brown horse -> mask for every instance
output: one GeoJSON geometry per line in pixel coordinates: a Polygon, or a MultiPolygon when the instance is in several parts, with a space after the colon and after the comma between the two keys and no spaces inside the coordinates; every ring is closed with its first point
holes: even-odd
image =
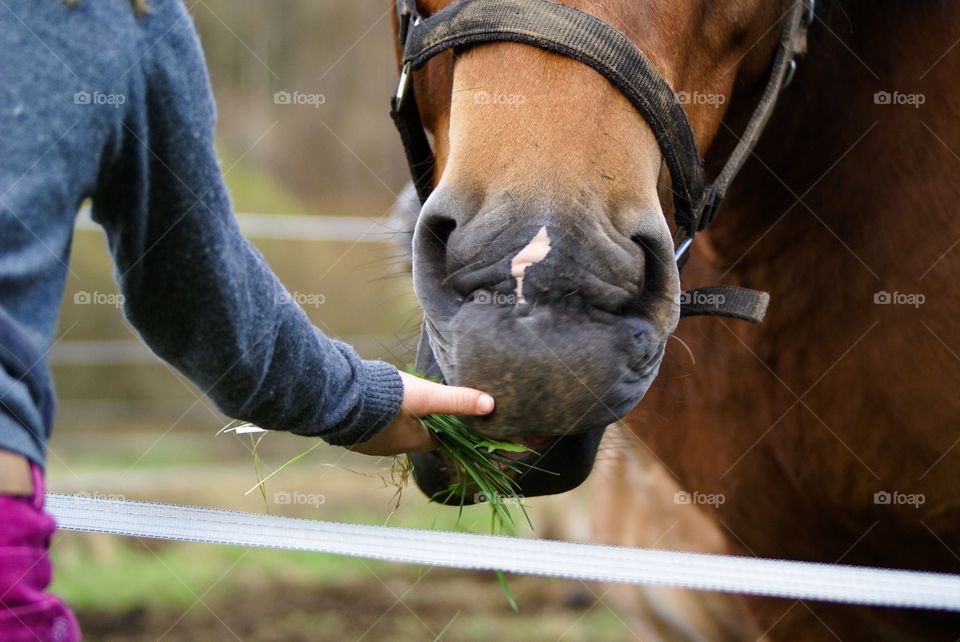
{"type": "MultiPolygon", "coordinates": [[[[960,7],[944,1],[820,1],[806,56],[753,155],[683,273],[685,284],[732,283],[769,291],[773,299],[767,320],[759,328],[715,319],[677,321],[679,280],[672,258],[670,207],[659,147],[645,121],[612,84],[579,62],[516,43],[485,44],[436,57],[414,76],[417,98],[437,154],[436,189],[421,213],[415,241],[414,270],[418,297],[429,317],[437,318],[435,353],[449,381],[489,389],[499,400],[496,415],[477,429],[527,440],[546,453],[560,480],[530,485],[531,492],[555,492],[579,483],[597,451],[592,435],[645,398],[625,419],[632,432],[697,504],[722,497],[722,504],[708,509],[735,552],[750,555],[960,572],[960,330],[958,301],[951,296],[960,268],[960,98],[953,86],[960,74],[960,7]]],[[[715,172],[734,145],[764,86],[787,0],[565,0],[619,28],[641,49],[681,97],[708,169],[715,172]]],[[[944,614],[748,599],[756,624],[768,639],[958,639],[960,618],[944,614]]],[[[420,484],[442,486],[450,470],[438,459],[426,461],[420,484]]],[[[430,15],[449,0],[422,0],[420,10],[430,15]]]]}

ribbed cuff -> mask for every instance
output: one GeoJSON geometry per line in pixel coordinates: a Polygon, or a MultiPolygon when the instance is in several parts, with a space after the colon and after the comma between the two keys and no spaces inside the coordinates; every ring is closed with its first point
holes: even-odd
{"type": "Polygon", "coordinates": [[[365,442],[374,437],[395,418],[401,407],[404,387],[397,369],[393,366],[381,361],[362,361],[362,389],[361,406],[350,427],[326,439],[329,444],[341,446],[350,446],[365,442]]]}

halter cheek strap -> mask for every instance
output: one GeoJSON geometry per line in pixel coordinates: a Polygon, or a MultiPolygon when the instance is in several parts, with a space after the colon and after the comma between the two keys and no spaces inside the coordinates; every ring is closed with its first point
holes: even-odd
{"type": "MultiPolygon", "coordinates": [[[[675,258],[682,268],[694,236],[713,220],[723,196],[753,149],[770,116],[782,87],[789,82],[795,67],[795,55],[806,51],[806,30],[813,18],[813,0],[796,0],[788,11],[765,91],[739,143],[715,181],[709,185],[696,145],[694,133],[676,93],[641,51],[621,32],[590,14],[551,0],[480,0],[458,1],[425,19],[417,11],[416,0],[397,0],[400,41],[404,48],[402,73],[390,110],[403,142],[408,162],[421,203],[426,201],[433,188],[435,158],[422,124],[411,79],[412,72],[442,51],[483,43],[508,41],[531,45],[579,61],[600,73],[629,100],[649,125],[657,141],[671,177],[677,232],[675,258]]],[[[764,293],[728,286],[716,286],[710,291],[716,306],[709,310],[681,300],[682,315],[708,314],[761,322],[769,297],[764,293]]]]}

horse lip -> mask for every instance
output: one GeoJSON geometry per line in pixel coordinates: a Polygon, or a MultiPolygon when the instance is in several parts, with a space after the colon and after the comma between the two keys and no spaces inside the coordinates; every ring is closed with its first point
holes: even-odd
{"type": "MultiPolygon", "coordinates": [[[[550,438],[540,444],[540,452],[527,454],[519,460],[532,466],[515,476],[518,496],[527,497],[558,494],[574,489],[584,482],[590,474],[605,427],[586,432],[550,438]]],[[[439,451],[411,455],[414,466],[413,474],[415,482],[428,498],[449,505],[461,505],[461,496],[437,499],[455,480],[456,473],[453,464],[439,451]]],[[[465,504],[473,504],[475,500],[471,492],[463,498],[465,504]]]]}
{"type": "Polygon", "coordinates": [[[537,435],[535,436],[527,436],[513,439],[514,443],[521,445],[529,449],[527,452],[509,453],[505,453],[507,458],[520,463],[521,468],[525,464],[536,465],[527,460],[539,458],[549,449],[558,438],[557,436],[543,435],[537,435]]]}
{"type": "Polygon", "coordinates": [[[537,453],[542,452],[543,448],[555,440],[557,436],[541,435],[535,435],[533,436],[526,436],[518,439],[515,441],[537,453]]]}

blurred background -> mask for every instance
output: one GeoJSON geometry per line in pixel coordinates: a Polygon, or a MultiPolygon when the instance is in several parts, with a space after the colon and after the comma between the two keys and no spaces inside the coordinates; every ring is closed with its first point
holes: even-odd
{"type": "MultiPolygon", "coordinates": [[[[205,50],[219,109],[218,151],[243,228],[314,321],[327,333],[354,344],[364,357],[385,359],[401,367],[411,361],[419,318],[408,275],[386,215],[408,177],[400,145],[386,110],[396,80],[389,0],[353,2],[294,0],[202,0],[188,3],[205,50]]],[[[510,580],[521,611],[512,613],[493,575],[422,569],[327,556],[168,543],[60,533],[52,549],[56,568],[54,589],[77,608],[89,640],[428,640],[630,640],[641,635],[636,622],[612,605],[605,587],[523,578],[510,580]]],[[[184,503],[360,523],[487,531],[490,516],[484,507],[468,509],[458,521],[457,511],[433,506],[413,487],[408,487],[397,510],[389,460],[377,461],[323,445],[268,480],[265,497],[249,490],[256,482],[251,440],[217,433],[228,421],[184,378],[151,355],[121,316],[104,236],[97,227],[80,220],[57,342],[51,356],[60,405],[50,452],[50,490],[184,503]]],[[[589,488],[560,498],[532,503],[531,516],[541,536],[589,538],[583,527],[589,488]]],[[[314,442],[286,434],[268,434],[257,448],[266,475],[314,442]]]]}

